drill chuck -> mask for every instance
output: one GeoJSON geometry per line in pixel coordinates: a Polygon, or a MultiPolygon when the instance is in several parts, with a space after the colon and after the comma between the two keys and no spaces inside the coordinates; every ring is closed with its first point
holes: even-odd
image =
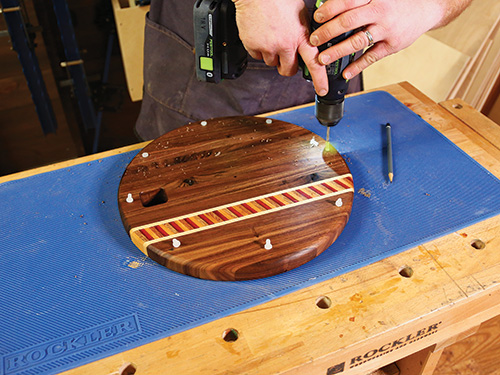
{"type": "Polygon", "coordinates": [[[342,119],[344,112],[344,98],[334,101],[334,102],[322,100],[321,97],[316,97],[315,115],[321,125],[328,126],[328,127],[337,125],[338,122],[342,119]]]}
{"type": "MultiPolygon", "coordinates": [[[[324,96],[320,96],[316,95],[316,104],[315,108],[316,116],[321,125],[330,127],[335,125],[342,119],[344,112],[344,97],[347,91],[348,85],[348,81],[342,77],[343,70],[354,60],[354,54],[342,57],[326,66],[329,92],[324,96]]],[[[336,44],[340,43],[353,34],[353,31],[349,31],[337,36],[326,43],[318,47],[319,51],[321,52],[336,44]]],[[[322,25],[315,21],[313,16],[311,24],[311,30],[314,31],[322,25]]],[[[322,1],[318,0],[316,4],[316,8],[314,12],[327,0],[322,1]]]]}

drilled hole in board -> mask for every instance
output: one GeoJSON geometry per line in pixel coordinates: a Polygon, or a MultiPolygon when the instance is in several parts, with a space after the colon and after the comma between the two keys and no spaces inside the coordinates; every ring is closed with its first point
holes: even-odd
{"type": "Polygon", "coordinates": [[[119,375],[132,375],[136,374],[137,369],[135,365],[131,363],[126,363],[120,368],[119,373],[119,375]]]}
{"type": "Polygon", "coordinates": [[[140,192],[140,199],[143,206],[144,207],[150,207],[162,204],[167,202],[168,198],[166,193],[163,188],[159,188],[149,191],[144,191],[140,192]]]}
{"type": "Polygon", "coordinates": [[[239,335],[238,331],[232,328],[228,328],[230,329],[227,329],[223,332],[222,337],[226,342],[233,342],[237,340],[239,336],[239,335]]]}
{"type": "Polygon", "coordinates": [[[454,103],[453,108],[457,109],[461,109],[464,107],[460,104],[455,104],[454,103]]]}
{"type": "Polygon", "coordinates": [[[412,276],[414,272],[412,268],[406,265],[399,269],[399,274],[403,277],[408,278],[412,277],[412,276]]]}
{"type": "Polygon", "coordinates": [[[327,309],[331,307],[331,300],[329,297],[325,296],[320,296],[322,297],[317,298],[316,302],[316,306],[319,308],[323,309],[327,309]]]}
{"type": "Polygon", "coordinates": [[[472,241],[471,246],[476,249],[479,250],[485,249],[486,245],[483,241],[479,239],[476,239],[472,241]]]}

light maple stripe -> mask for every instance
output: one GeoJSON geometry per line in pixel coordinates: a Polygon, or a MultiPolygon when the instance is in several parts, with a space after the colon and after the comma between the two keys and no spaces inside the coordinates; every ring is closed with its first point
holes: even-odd
{"type": "Polygon", "coordinates": [[[135,236],[143,245],[142,251],[147,253],[147,246],[154,243],[159,242],[223,225],[274,212],[333,196],[343,194],[353,190],[352,183],[352,178],[350,174],[339,176],[319,181],[241,201],[201,211],[132,228],[130,232],[131,237],[135,236]],[[157,228],[172,228],[173,230],[166,230],[167,234],[160,237],[157,235],[162,233],[157,228]],[[190,224],[188,229],[186,223],[190,224]],[[178,233],[169,234],[174,231],[178,233]]]}

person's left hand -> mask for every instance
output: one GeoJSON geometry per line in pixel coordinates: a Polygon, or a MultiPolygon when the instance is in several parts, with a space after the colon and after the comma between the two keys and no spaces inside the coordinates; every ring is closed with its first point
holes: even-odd
{"type": "Polygon", "coordinates": [[[240,37],[247,51],[253,58],[264,61],[267,65],[277,67],[279,74],[290,77],[298,72],[298,55],[299,53],[311,74],[316,91],[320,95],[325,95],[328,91],[328,84],[325,67],[317,61],[318,49],[309,43],[309,32],[310,17],[303,0],[233,0],[236,7],[236,19],[240,37]]]}

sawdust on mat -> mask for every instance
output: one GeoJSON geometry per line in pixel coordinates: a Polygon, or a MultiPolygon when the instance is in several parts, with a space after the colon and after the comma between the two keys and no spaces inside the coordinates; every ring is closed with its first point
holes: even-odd
{"type": "Polygon", "coordinates": [[[358,193],[368,198],[372,197],[371,196],[371,192],[368,190],[363,189],[365,188],[360,188],[358,191],[358,193]]]}

